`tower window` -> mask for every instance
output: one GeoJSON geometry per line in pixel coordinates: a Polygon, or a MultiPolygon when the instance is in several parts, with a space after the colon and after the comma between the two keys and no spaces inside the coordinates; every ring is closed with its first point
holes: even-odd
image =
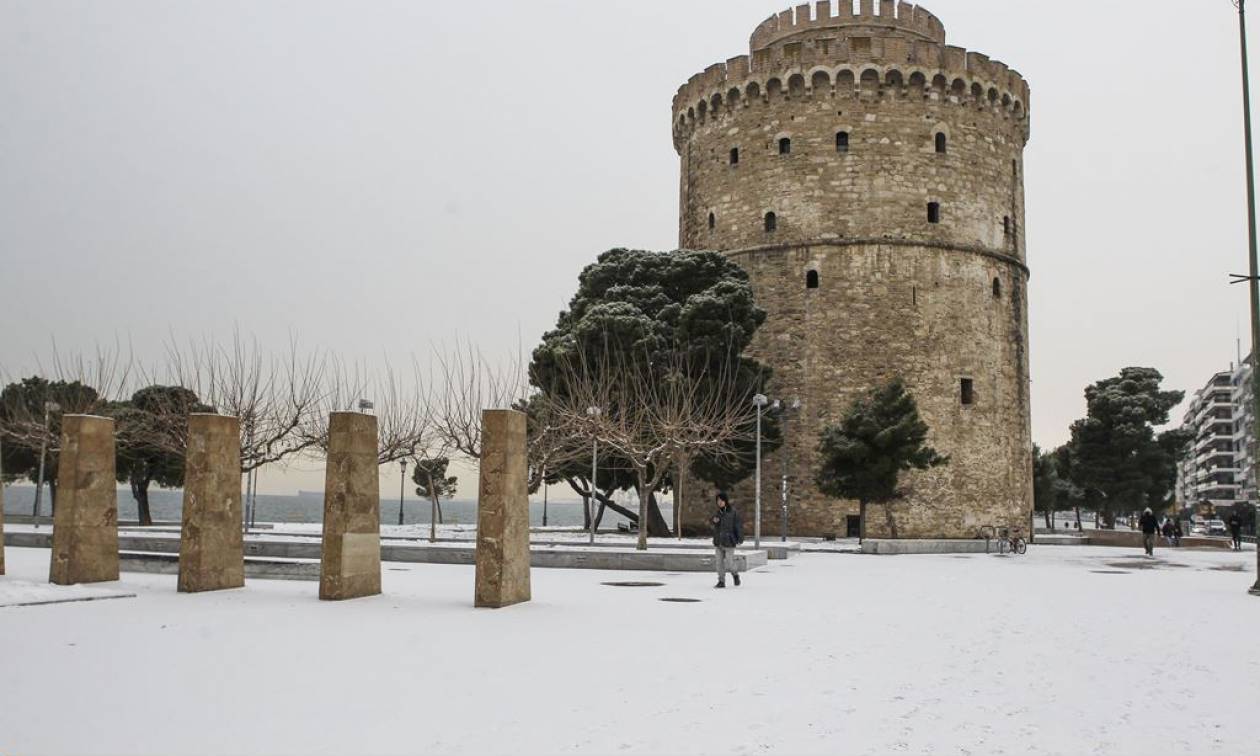
{"type": "Polygon", "coordinates": [[[947,153],[947,138],[946,134],[942,132],[938,132],[935,136],[935,149],[936,153],[943,154],[947,153]]]}
{"type": "Polygon", "coordinates": [[[1009,236],[1011,231],[1011,225],[1009,216],[1003,216],[1003,232],[1005,236],[1009,236]]]}
{"type": "Polygon", "coordinates": [[[779,155],[789,155],[791,152],[791,139],[787,137],[784,137],[779,140],[779,155]]]}
{"type": "Polygon", "coordinates": [[[777,215],[773,212],[766,212],[764,219],[764,227],[766,232],[769,233],[773,232],[777,230],[777,215]]]}
{"type": "Polygon", "coordinates": [[[940,203],[938,202],[930,202],[928,205],[928,222],[932,224],[936,224],[940,223],[941,212],[940,203]]]}
{"type": "Polygon", "coordinates": [[[964,406],[970,406],[975,403],[974,384],[973,379],[967,378],[963,378],[960,383],[961,397],[961,404],[964,406]]]}
{"type": "Polygon", "coordinates": [[[739,148],[735,147],[730,150],[729,157],[729,161],[730,165],[738,165],[740,157],[739,152],[739,148]]]}
{"type": "Polygon", "coordinates": [[[845,131],[841,131],[836,134],[836,148],[837,152],[849,152],[849,133],[845,131]]]}
{"type": "Polygon", "coordinates": [[[716,218],[714,213],[710,212],[708,215],[708,227],[710,230],[714,230],[716,225],[716,218]]]}
{"type": "Polygon", "coordinates": [[[806,278],[806,285],[807,289],[818,289],[820,286],[820,277],[817,270],[808,270],[806,278]]]}
{"type": "Polygon", "coordinates": [[[1002,295],[1002,285],[999,277],[995,277],[992,281],[992,294],[995,299],[1000,299],[1002,295]]]}

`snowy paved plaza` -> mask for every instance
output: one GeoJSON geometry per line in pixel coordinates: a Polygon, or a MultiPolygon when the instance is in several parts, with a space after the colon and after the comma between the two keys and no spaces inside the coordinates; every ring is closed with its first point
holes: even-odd
{"type": "MultiPolygon", "coordinates": [[[[1247,596],[1255,553],[1163,551],[1154,563],[1126,550],[1081,547],[1034,547],[1026,558],[975,556],[873,557],[811,553],[758,570],[738,589],[714,591],[710,575],[533,570],[534,602],[500,611],[472,610],[472,567],[385,564],[384,596],[340,604],[318,602],[314,583],[254,581],[244,590],[206,595],[177,595],[174,576],[129,574],[108,588],[137,598],[0,609],[0,753],[712,753],[1239,754],[1260,752],[1252,718],[1260,696],[1260,599],[1247,596]],[[625,588],[600,585],[615,580],[657,580],[664,588],[625,588]],[[702,603],[661,603],[663,597],[700,598],[702,603]]],[[[49,551],[11,548],[0,591],[46,580],[49,551]]]]}

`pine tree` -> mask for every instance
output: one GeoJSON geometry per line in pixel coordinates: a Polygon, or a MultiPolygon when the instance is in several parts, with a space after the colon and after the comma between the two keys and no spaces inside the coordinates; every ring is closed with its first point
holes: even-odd
{"type": "Polygon", "coordinates": [[[861,536],[866,538],[867,504],[875,503],[883,505],[891,537],[895,539],[898,534],[890,503],[904,495],[897,487],[900,473],[913,469],[923,470],[947,464],[948,460],[926,444],[929,428],[919,415],[916,403],[901,379],[895,379],[855,401],[839,423],[824,430],[818,447],[822,463],[815,479],[821,491],[832,497],[859,501],[861,508],[861,536]]]}

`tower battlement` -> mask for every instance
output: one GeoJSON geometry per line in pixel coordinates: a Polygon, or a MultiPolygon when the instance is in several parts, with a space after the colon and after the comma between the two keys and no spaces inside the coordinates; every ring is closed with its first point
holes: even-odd
{"type": "Polygon", "coordinates": [[[853,0],[820,0],[812,5],[806,3],[772,16],[758,26],[751,36],[749,49],[756,51],[797,35],[816,30],[855,27],[901,32],[924,40],[941,44],[945,43],[945,29],[940,20],[928,10],[909,3],[892,0],[859,0],[856,8],[853,0]]]}

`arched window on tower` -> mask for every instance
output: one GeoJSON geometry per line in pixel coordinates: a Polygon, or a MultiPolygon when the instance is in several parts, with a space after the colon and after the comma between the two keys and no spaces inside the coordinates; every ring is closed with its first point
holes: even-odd
{"type": "Polygon", "coordinates": [[[927,207],[928,213],[928,222],[932,224],[940,224],[941,210],[939,202],[930,202],[927,207]]]}
{"type": "Polygon", "coordinates": [[[939,154],[945,154],[947,151],[947,138],[946,134],[942,132],[938,132],[935,136],[935,151],[939,154]]]}
{"type": "Polygon", "coordinates": [[[784,137],[779,139],[779,155],[789,155],[791,152],[791,139],[787,137],[784,137]]]}
{"type": "Polygon", "coordinates": [[[836,148],[837,152],[845,153],[849,151],[850,141],[848,131],[841,131],[836,134],[836,148]]]}
{"type": "Polygon", "coordinates": [[[764,217],[764,228],[767,233],[771,233],[777,231],[777,217],[775,213],[771,211],[766,213],[764,217]]]}
{"type": "Polygon", "coordinates": [[[820,276],[818,270],[808,270],[806,277],[806,289],[816,289],[820,288],[820,276]]]}
{"type": "Polygon", "coordinates": [[[715,229],[716,224],[716,220],[715,213],[711,212],[708,215],[708,227],[711,231],[715,229]]]}

